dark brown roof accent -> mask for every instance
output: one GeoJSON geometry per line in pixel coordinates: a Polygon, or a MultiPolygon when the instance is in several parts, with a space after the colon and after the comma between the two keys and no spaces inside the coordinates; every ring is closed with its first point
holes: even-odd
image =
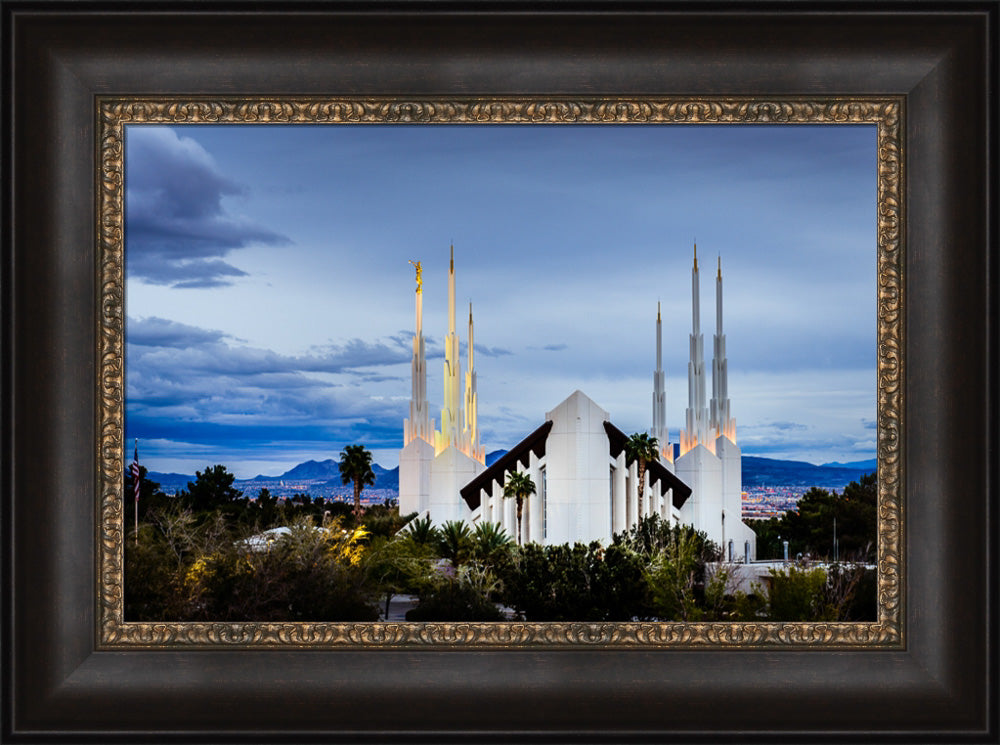
{"type": "MultiPolygon", "coordinates": [[[[661,496],[668,489],[672,490],[673,496],[672,501],[675,508],[680,509],[690,496],[692,489],[657,461],[649,461],[646,466],[649,473],[650,485],[659,482],[661,496]]],[[[614,459],[622,452],[629,437],[623,432],[609,422],[605,422],[604,426],[610,440],[610,454],[614,459]]]]}
{"type": "Polygon", "coordinates": [[[503,485],[506,472],[516,469],[516,465],[519,461],[526,468],[529,464],[531,451],[539,458],[545,455],[545,445],[547,436],[553,425],[553,421],[546,421],[482,473],[460,490],[461,495],[472,511],[480,506],[481,489],[491,490],[493,482],[503,485]]]}

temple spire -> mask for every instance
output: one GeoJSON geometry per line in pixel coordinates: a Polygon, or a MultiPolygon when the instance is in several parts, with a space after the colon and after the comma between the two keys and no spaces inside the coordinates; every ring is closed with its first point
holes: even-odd
{"type": "Polygon", "coordinates": [[[478,402],[476,374],[474,368],[474,339],[472,305],[470,300],[469,307],[468,338],[468,367],[465,379],[465,417],[461,449],[469,456],[483,463],[485,459],[484,449],[480,446],[478,428],[478,402]]]}
{"type": "Polygon", "coordinates": [[[669,435],[666,422],[665,374],[662,368],[662,327],[660,305],[658,301],[657,309],[656,332],[656,368],[654,375],[653,407],[652,414],[653,423],[650,435],[657,439],[662,460],[673,461],[673,449],[669,442],[669,435]]]}
{"type": "Polygon", "coordinates": [[[721,258],[720,256],[716,284],[716,333],[714,337],[712,375],[713,393],[711,403],[711,425],[716,437],[725,436],[732,442],[736,442],[735,420],[731,417],[730,402],[728,395],[728,362],[726,356],[726,339],[723,329],[723,284],[721,272],[721,258]]]}
{"type": "Polygon", "coordinates": [[[422,439],[430,443],[433,439],[433,424],[429,416],[429,408],[426,396],[426,366],[425,343],[422,331],[422,274],[421,263],[410,260],[416,271],[415,312],[415,331],[413,341],[413,355],[411,363],[411,398],[409,410],[410,416],[404,422],[404,446],[416,439],[422,439]]]}
{"type": "Polygon", "coordinates": [[[700,329],[700,279],[697,261],[697,245],[695,241],[694,248],[694,259],[692,271],[692,332],[690,336],[690,358],[688,369],[689,402],[686,414],[685,429],[681,431],[680,446],[682,455],[700,444],[704,446],[714,453],[714,439],[709,433],[708,409],[706,403],[703,339],[700,329]]]}
{"type": "Polygon", "coordinates": [[[444,380],[444,398],[441,416],[441,428],[436,438],[435,448],[437,453],[441,453],[450,446],[461,446],[462,416],[461,388],[462,380],[459,353],[459,340],[456,330],[456,307],[454,249],[452,244],[450,251],[450,260],[448,278],[448,332],[445,343],[444,380]]]}

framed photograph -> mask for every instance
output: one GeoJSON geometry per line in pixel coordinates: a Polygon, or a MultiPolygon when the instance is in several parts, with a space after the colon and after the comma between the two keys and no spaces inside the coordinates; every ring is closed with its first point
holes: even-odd
{"type": "MultiPolygon", "coordinates": [[[[208,10],[63,8],[42,2],[3,6],[12,64],[5,71],[9,212],[5,237],[5,439],[13,467],[4,473],[6,572],[5,737],[273,741],[433,740],[862,739],[995,738],[995,558],[996,336],[996,266],[988,235],[996,220],[991,141],[996,8],[870,13],[806,3],[777,14],[746,8],[567,6],[532,11],[479,4],[406,11],[385,6],[248,7],[224,16],[208,10]],[[692,481],[704,502],[712,466],[689,459],[714,427],[711,452],[725,472],[735,445],[773,447],[790,416],[757,414],[738,441],[726,393],[721,281],[730,289],[728,250],[735,276],[781,272],[786,288],[749,307],[798,320],[774,327],[786,343],[740,342],[776,380],[787,348],[833,359],[865,347],[840,337],[837,322],[868,318],[866,362],[830,370],[841,398],[819,402],[815,367],[797,381],[812,408],[852,419],[852,452],[877,455],[875,607],[871,618],[801,621],[701,614],[693,620],[589,615],[541,622],[518,606],[507,619],[405,621],[382,617],[213,616],[195,604],[177,617],[129,617],[127,546],[142,535],[130,524],[124,472],[149,434],[151,456],[187,474],[185,458],[233,459],[248,482],[261,453],[354,437],[399,463],[399,510],[501,525],[536,542],[601,539],[649,514],[680,522],[692,481]],[[600,412],[594,436],[611,449],[607,501],[590,511],[560,498],[562,408],[600,412]],[[656,424],[662,366],[638,394],[604,386],[598,346],[653,344],[653,319],[631,319],[659,301],[681,344],[667,342],[673,402],[656,424]],[[626,456],[625,433],[650,426],[666,449],[648,474],[651,491],[628,496],[643,473],[626,456]],[[522,514],[502,495],[504,473],[520,470],[545,486],[522,514]],[[517,382],[513,370],[571,350],[572,342],[592,354],[548,369],[547,386],[517,382]],[[735,241],[734,193],[749,237],[776,236],[765,260],[715,244],[735,241]],[[615,405],[613,415],[580,390],[545,401],[571,367],[615,405]],[[352,317],[336,334],[291,334],[295,325],[318,325],[310,311],[352,317]],[[418,486],[448,477],[463,489],[454,506],[418,486]],[[715,330],[710,417],[700,336],[715,330]],[[428,394],[426,362],[467,365],[452,387],[435,371],[428,394]],[[685,256],[656,278],[660,239],[685,256]],[[220,392],[252,366],[255,380],[219,407],[220,392]],[[455,339],[456,300],[473,302],[467,332],[455,339]],[[568,325],[522,331],[559,306],[568,325]],[[698,288],[718,305],[698,327],[698,288]],[[580,297],[605,293],[601,324],[580,297]],[[434,194],[449,205],[444,222],[427,218],[434,194]],[[851,386],[851,374],[870,380],[867,403],[851,386]],[[469,281],[456,299],[465,242],[469,281]],[[657,182],[658,173],[687,178],[689,188],[657,182]],[[523,278],[534,292],[496,292],[523,278]],[[445,315],[444,250],[452,243],[445,315]],[[572,215],[544,200],[556,190],[572,215]],[[566,196],[572,190],[594,202],[589,210],[566,196]]],[[[697,517],[731,563],[758,551],[723,508],[720,526],[697,517]]],[[[730,366],[730,380],[760,407],[768,397],[730,366]]],[[[212,572],[204,563],[183,568],[186,583],[212,572]]],[[[631,352],[603,357],[634,365],[631,352]]]]}

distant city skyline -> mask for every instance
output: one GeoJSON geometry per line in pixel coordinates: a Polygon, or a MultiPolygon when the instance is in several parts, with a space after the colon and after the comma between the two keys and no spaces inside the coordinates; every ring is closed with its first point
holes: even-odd
{"type": "Polygon", "coordinates": [[[510,447],[543,422],[545,413],[578,388],[596,401],[626,433],[650,429],[657,301],[662,305],[668,424],[676,443],[686,404],[692,245],[697,238],[701,275],[701,319],[709,368],[715,319],[715,271],[721,255],[729,365],[729,387],[739,443],[745,454],[821,463],[874,458],[876,406],[876,135],[869,125],[355,126],[131,125],[126,128],[126,452],[140,438],[140,461],[152,471],[190,473],[220,462],[241,478],[282,473],[302,461],[335,458],[346,444],[365,444],[384,468],[396,465],[409,398],[414,289],[412,260],[422,261],[429,397],[435,417],[441,405],[449,245],[454,242],[460,335],[465,341],[468,301],[473,301],[481,438],[487,452],[510,447]]]}

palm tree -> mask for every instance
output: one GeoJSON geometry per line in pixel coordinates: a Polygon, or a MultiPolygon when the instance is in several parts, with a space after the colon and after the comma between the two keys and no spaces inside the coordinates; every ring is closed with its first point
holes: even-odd
{"type": "Polygon", "coordinates": [[[648,462],[659,460],[659,444],[657,439],[646,433],[633,433],[626,442],[624,446],[627,466],[637,461],[638,514],[636,518],[641,519],[643,515],[643,504],[644,478],[648,462]]]}
{"type": "Polygon", "coordinates": [[[502,553],[508,550],[514,541],[499,524],[494,522],[478,522],[475,527],[473,534],[473,552],[478,559],[491,563],[502,553]]]}
{"type": "Polygon", "coordinates": [[[360,515],[361,509],[361,493],[365,485],[374,485],[375,477],[372,467],[372,453],[361,445],[347,445],[340,455],[339,468],[343,485],[353,482],[354,492],[354,513],[356,517],[360,515]]]}
{"type": "Polygon", "coordinates": [[[521,530],[523,507],[524,500],[536,493],[536,486],[528,474],[519,472],[514,472],[510,474],[504,487],[504,498],[516,498],[517,536],[519,547],[522,542],[522,530],[521,530]]]}
{"type": "Polygon", "coordinates": [[[434,526],[429,516],[422,518],[416,518],[406,525],[399,533],[405,537],[409,537],[414,543],[421,545],[427,545],[436,543],[439,538],[439,532],[434,526]]]}
{"type": "Polygon", "coordinates": [[[442,557],[450,561],[453,567],[457,568],[465,561],[472,546],[472,532],[467,524],[463,520],[448,521],[443,524],[439,532],[438,547],[442,557]]]}

